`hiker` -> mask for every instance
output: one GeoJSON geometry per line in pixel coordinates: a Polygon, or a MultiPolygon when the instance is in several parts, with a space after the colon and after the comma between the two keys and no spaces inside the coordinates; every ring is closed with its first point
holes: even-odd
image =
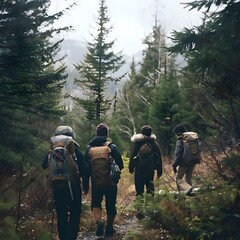
{"type": "Polygon", "coordinates": [[[80,150],[79,145],[75,141],[75,134],[71,127],[67,126],[60,126],[55,130],[54,135],[51,139],[51,146],[50,150],[42,164],[43,169],[50,168],[50,182],[53,192],[54,204],[57,215],[57,223],[58,235],[60,240],[76,240],[80,226],[80,222],[82,202],[82,190],[80,177],[83,177],[88,167],[87,163],[85,160],[84,156],[80,150]]]}
{"type": "Polygon", "coordinates": [[[152,133],[152,128],[148,125],[144,125],[141,129],[141,133],[135,134],[131,137],[131,142],[133,142],[133,146],[129,163],[129,171],[132,175],[134,173],[135,186],[136,192],[136,196],[142,196],[144,192],[144,188],[146,185],[146,192],[150,194],[154,195],[154,185],[153,181],[154,179],[155,169],[157,172],[157,178],[160,178],[162,174],[162,164],[160,148],[158,143],[157,143],[155,134],[152,133]]]}
{"type": "Polygon", "coordinates": [[[183,124],[178,124],[173,130],[177,138],[175,150],[175,159],[173,165],[172,165],[174,173],[176,174],[176,178],[177,188],[179,192],[187,193],[185,194],[187,195],[191,195],[192,191],[192,176],[195,165],[200,162],[200,151],[197,133],[193,132],[188,132],[184,126],[183,124]],[[192,143],[189,142],[188,139],[192,139],[192,143]],[[184,177],[185,175],[185,180],[183,179],[184,177]]]}
{"type": "Polygon", "coordinates": [[[110,237],[114,235],[115,231],[113,227],[114,219],[117,213],[116,207],[117,193],[117,183],[113,184],[111,182],[109,179],[109,162],[114,159],[120,170],[124,169],[123,168],[123,161],[120,153],[116,145],[106,140],[109,135],[109,129],[106,123],[100,123],[96,128],[96,136],[90,141],[88,145],[85,153],[85,157],[89,162],[90,169],[89,176],[86,177],[86,181],[84,181],[84,193],[87,194],[89,190],[89,180],[91,176],[92,196],[91,203],[91,207],[96,224],[96,234],[99,238],[105,234],[106,237],[110,237]],[[105,195],[105,204],[106,208],[107,220],[106,227],[104,232],[105,223],[102,217],[102,202],[105,195]]]}

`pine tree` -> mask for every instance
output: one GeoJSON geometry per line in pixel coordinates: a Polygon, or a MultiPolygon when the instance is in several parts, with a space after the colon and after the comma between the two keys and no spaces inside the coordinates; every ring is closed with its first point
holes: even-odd
{"type": "Polygon", "coordinates": [[[111,19],[108,16],[106,2],[105,0],[100,0],[99,5],[98,16],[96,24],[97,24],[97,33],[94,38],[93,42],[88,42],[88,51],[83,60],[80,64],[75,65],[80,74],[79,78],[75,81],[83,90],[86,98],[82,99],[78,99],[78,102],[83,108],[86,112],[86,118],[90,120],[100,120],[105,114],[110,107],[110,100],[105,97],[105,92],[107,85],[111,82],[117,83],[122,78],[113,77],[113,74],[118,71],[124,62],[121,52],[115,53],[113,49],[115,42],[114,40],[107,40],[109,39],[112,28],[109,24],[111,19]]]}
{"type": "MultiPolygon", "coordinates": [[[[0,200],[1,210],[1,218],[0,222],[1,228],[0,239],[19,239],[16,232],[20,216],[20,204],[26,189],[22,188],[20,180],[19,197],[18,202],[19,204],[17,225],[14,229],[14,221],[9,217],[5,218],[9,211],[8,208],[16,208],[11,205],[16,203],[16,199],[12,198],[10,202],[5,203],[9,188],[12,196],[14,196],[14,192],[18,185],[19,175],[21,179],[26,170],[33,165],[38,165],[42,159],[41,144],[45,139],[40,139],[44,134],[53,118],[59,117],[62,112],[59,107],[59,103],[62,86],[66,77],[64,73],[65,68],[61,63],[60,59],[56,58],[61,41],[53,41],[53,36],[62,30],[66,30],[69,28],[54,28],[52,24],[62,16],[63,12],[52,15],[48,15],[48,8],[50,5],[50,0],[4,0],[0,2],[0,123],[0,130],[1,134],[0,147],[0,178],[1,192],[2,196],[0,200]],[[14,172],[16,177],[12,177],[14,172]],[[54,66],[58,63],[58,67],[54,66]]],[[[30,182],[34,181],[32,174],[30,182]]]]}
{"type": "Polygon", "coordinates": [[[64,73],[65,67],[61,64],[60,59],[56,59],[56,55],[59,51],[60,41],[56,42],[51,41],[54,35],[62,30],[66,30],[69,28],[54,28],[52,24],[64,14],[61,12],[50,16],[47,12],[50,4],[50,0],[19,0],[17,1],[7,0],[0,2],[0,106],[0,120],[1,124],[0,129],[1,135],[6,137],[0,139],[0,149],[3,154],[0,156],[1,163],[16,161],[21,161],[22,154],[32,150],[33,144],[38,131],[41,131],[37,122],[49,119],[53,116],[59,116],[62,112],[59,106],[60,93],[66,76],[64,73]],[[58,68],[54,67],[58,62],[58,68]]]}
{"type": "MultiPolygon", "coordinates": [[[[239,72],[240,60],[239,42],[240,32],[239,28],[240,20],[239,16],[240,10],[240,2],[233,0],[203,1],[194,1],[186,5],[191,9],[204,10],[206,18],[203,23],[199,26],[191,29],[185,28],[180,32],[173,32],[172,39],[174,44],[170,49],[171,52],[183,54],[186,57],[188,64],[184,71],[186,77],[193,80],[197,84],[204,88],[207,93],[206,99],[210,97],[213,102],[215,115],[216,128],[222,129],[221,135],[228,138],[230,133],[237,141],[240,139],[239,112],[239,104],[240,76],[239,72]],[[213,12],[211,12],[212,9],[217,9],[213,12]]],[[[212,125],[212,118],[209,124],[212,125]]],[[[201,108],[206,108],[206,105],[201,108]]]]}

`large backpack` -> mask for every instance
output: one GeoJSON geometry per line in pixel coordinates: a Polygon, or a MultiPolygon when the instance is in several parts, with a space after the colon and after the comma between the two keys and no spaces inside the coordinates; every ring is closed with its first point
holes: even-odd
{"type": "Polygon", "coordinates": [[[149,142],[144,142],[146,143],[142,144],[137,155],[139,160],[139,167],[151,170],[156,170],[159,163],[159,155],[154,152],[153,149],[153,144],[149,142]]]}
{"type": "Polygon", "coordinates": [[[110,142],[107,141],[103,146],[97,146],[91,147],[89,151],[89,155],[91,160],[92,176],[92,181],[93,185],[99,188],[105,188],[111,185],[116,185],[118,182],[120,178],[120,169],[111,156],[111,148],[109,147],[110,143],[110,142]]]}
{"type": "Polygon", "coordinates": [[[183,145],[184,149],[183,158],[183,163],[186,165],[190,165],[188,166],[194,165],[198,163],[200,163],[200,157],[201,153],[199,141],[198,134],[195,132],[184,132],[183,135],[183,145]]]}
{"type": "Polygon", "coordinates": [[[73,199],[71,184],[73,180],[79,179],[79,174],[76,160],[75,149],[75,142],[72,138],[72,137],[64,135],[58,135],[51,138],[51,146],[50,151],[48,156],[49,160],[50,176],[51,185],[54,190],[61,189],[69,189],[72,197],[73,199]]]}

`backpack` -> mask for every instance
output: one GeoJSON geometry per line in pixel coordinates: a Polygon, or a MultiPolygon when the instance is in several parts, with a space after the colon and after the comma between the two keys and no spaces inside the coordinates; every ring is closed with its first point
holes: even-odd
{"type": "Polygon", "coordinates": [[[116,163],[114,159],[113,160],[110,164],[110,173],[109,173],[111,184],[112,185],[116,186],[118,183],[120,179],[121,175],[121,171],[119,167],[116,163]]]}
{"type": "Polygon", "coordinates": [[[137,155],[139,160],[139,166],[142,167],[152,170],[156,170],[159,163],[159,155],[154,152],[153,150],[153,146],[150,142],[146,142],[141,146],[137,155]]]}
{"type": "Polygon", "coordinates": [[[121,172],[118,166],[115,162],[115,161],[111,156],[111,148],[109,147],[110,143],[111,142],[106,142],[103,146],[99,146],[91,147],[89,151],[89,155],[91,160],[92,174],[92,181],[93,185],[99,188],[103,188],[107,187],[111,185],[115,185],[119,182],[121,172]]]}
{"type": "Polygon", "coordinates": [[[183,163],[187,165],[196,165],[194,164],[200,163],[200,157],[201,153],[199,141],[197,132],[184,132],[183,135],[183,145],[184,149],[183,158],[183,163]]]}
{"type": "Polygon", "coordinates": [[[71,183],[75,179],[79,179],[79,174],[77,165],[76,161],[75,148],[75,142],[72,138],[72,137],[64,135],[58,135],[51,138],[51,148],[48,157],[49,161],[50,175],[50,179],[51,185],[54,190],[61,189],[65,189],[69,188],[71,196],[73,198],[72,194],[71,183]]]}

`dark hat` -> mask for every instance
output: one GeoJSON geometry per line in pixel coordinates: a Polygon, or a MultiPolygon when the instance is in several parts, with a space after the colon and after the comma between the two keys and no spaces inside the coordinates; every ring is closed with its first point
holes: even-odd
{"type": "Polygon", "coordinates": [[[177,125],[173,130],[173,132],[177,135],[181,135],[185,132],[187,131],[185,127],[181,124],[177,125]]]}
{"type": "Polygon", "coordinates": [[[100,123],[96,128],[96,136],[108,136],[109,134],[109,128],[106,123],[102,122],[104,123],[100,123]]]}
{"type": "Polygon", "coordinates": [[[141,133],[144,135],[149,136],[151,136],[152,132],[152,128],[148,125],[144,125],[141,129],[141,133]]]}

